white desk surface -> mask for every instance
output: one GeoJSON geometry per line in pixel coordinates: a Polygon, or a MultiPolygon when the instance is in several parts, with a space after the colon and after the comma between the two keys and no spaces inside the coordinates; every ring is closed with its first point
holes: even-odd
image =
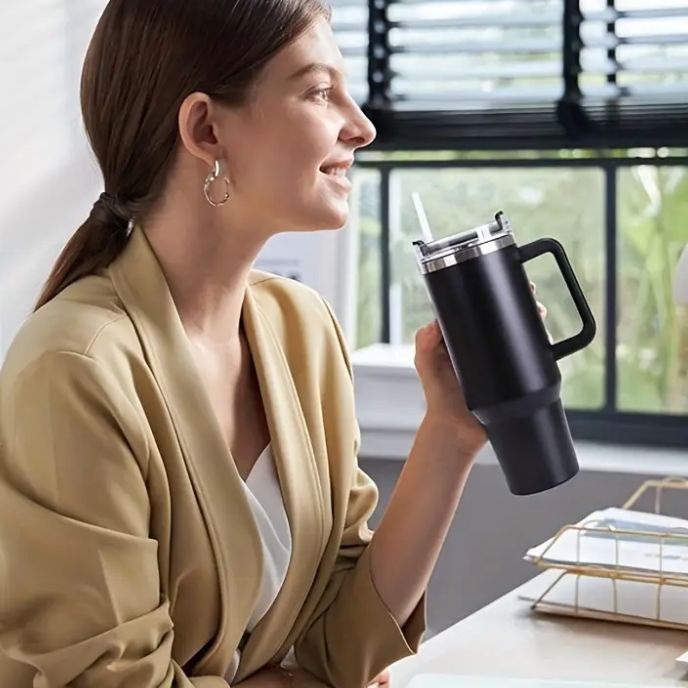
{"type": "Polygon", "coordinates": [[[688,677],[674,661],[677,657],[688,650],[688,632],[574,618],[531,612],[528,603],[518,599],[520,589],[516,589],[422,644],[418,655],[404,659],[392,666],[392,688],[406,688],[413,675],[430,673],[493,676],[555,680],[615,682],[636,685],[688,686],[688,677]]]}

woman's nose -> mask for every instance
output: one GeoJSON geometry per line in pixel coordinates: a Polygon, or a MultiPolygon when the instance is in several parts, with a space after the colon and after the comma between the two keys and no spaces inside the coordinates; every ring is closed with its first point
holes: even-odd
{"type": "Polygon", "coordinates": [[[354,105],[352,115],[342,133],[342,138],[357,148],[367,146],[375,140],[377,133],[373,124],[357,105],[354,105]]]}

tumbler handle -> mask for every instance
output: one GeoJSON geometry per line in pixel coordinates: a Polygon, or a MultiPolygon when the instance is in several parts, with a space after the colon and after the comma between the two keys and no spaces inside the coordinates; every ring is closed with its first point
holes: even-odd
{"type": "Polygon", "coordinates": [[[596,322],[568,258],[562,244],[551,238],[542,238],[519,248],[519,252],[522,264],[546,253],[551,253],[554,257],[567,285],[583,324],[581,331],[577,334],[560,342],[552,344],[551,348],[556,361],[588,346],[594,339],[596,332],[596,322]]]}

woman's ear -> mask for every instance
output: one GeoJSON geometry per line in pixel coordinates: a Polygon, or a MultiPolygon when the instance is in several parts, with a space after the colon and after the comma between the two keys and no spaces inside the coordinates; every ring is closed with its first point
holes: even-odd
{"type": "Polygon", "coordinates": [[[183,145],[189,153],[203,162],[208,168],[212,168],[215,160],[224,158],[219,122],[215,120],[219,114],[208,94],[195,92],[186,97],[181,106],[178,115],[178,125],[180,137],[183,145]]]}

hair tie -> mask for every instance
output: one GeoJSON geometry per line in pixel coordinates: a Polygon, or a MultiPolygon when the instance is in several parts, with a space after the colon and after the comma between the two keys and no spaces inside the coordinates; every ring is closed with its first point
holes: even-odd
{"type": "Polygon", "coordinates": [[[98,199],[94,204],[92,211],[101,212],[101,219],[110,223],[116,224],[118,229],[126,229],[127,235],[131,233],[134,223],[134,219],[124,203],[117,194],[111,194],[105,191],[100,194],[98,199]]]}

